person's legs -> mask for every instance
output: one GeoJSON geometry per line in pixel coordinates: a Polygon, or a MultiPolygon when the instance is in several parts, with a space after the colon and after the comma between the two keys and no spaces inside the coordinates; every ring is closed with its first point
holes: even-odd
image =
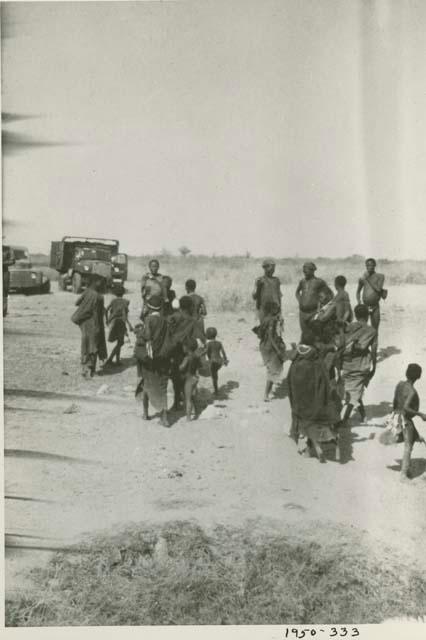
{"type": "Polygon", "coordinates": [[[360,397],[359,402],[358,409],[361,419],[362,422],[364,422],[366,418],[366,414],[362,399],[360,397]]]}
{"type": "Polygon", "coordinates": [[[173,371],[172,374],[172,381],[174,393],[174,398],[173,409],[178,410],[180,407],[182,399],[182,382],[179,371],[173,371]]]}
{"type": "Polygon", "coordinates": [[[198,383],[197,379],[195,379],[192,384],[191,398],[193,411],[194,411],[195,417],[198,417],[197,395],[197,389],[198,383]]]}
{"type": "Polygon", "coordinates": [[[115,355],[117,354],[118,346],[118,344],[116,344],[110,354],[106,361],[106,364],[111,364],[115,355]]]}
{"type": "Polygon", "coordinates": [[[299,321],[301,333],[303,336],[303,334],[306,330],[308,328],[307,321],[308,314],[305,313],[301,311],[299,311],[299,321]]]}
{"type": "Polygon", "coordinates": [[[326,459],[320,443],[313,433],[312,435],[311,433],[309,440],[310,439],[312,445],[318,458],[321,463],[325,463],[326,459]]]}
{"type": "Polygon", "coordinates": [[[269,400],[269,396],[271,392],[273,387],[273,383],[271,380],[267,379],[265,387],[264,400],[266,402],[270,401],[269,400]]]}
{"type": "Polygon", "coordinates": [[[213,385],[215,395],[216,394],[218,394],[218,374],[219,368],[217,364],[217,363],[212,362],[211,365],[211,374],[213,385]]]}
{"type": "Polygon", "coordinates": [[[163,409],[161,413],[161,422],[162,426],[167,427],[171,426],[168,420],[167,409],[163,409]]]}
{"type": "Polygon", "coordinates": [[[149,397],[145,389],[142,393],[143,411],[143,419],[148,421],[149,417],[149,397]]]}
{"type": "Polygon", "coordinates": [[[404,448],[403,457],[401,467],[401,475],[402,479],[410,478],[410,469],[411,455],[415,439],[415,433],[413,424],[407,420],[403,428],[404,448]]]}
{"type": "Polygon", "coordinates": [[[89,361],[90,377],[94,377],[96,372],[97,354],[98,353],[93,353],[89,355],[89,361]]]}
{"type": "Polygon", "coordinates": [[[89,368],[89,355],[87,352],[87,344],[86,333],[81,325],[80,329],[81,331],[81,374],[84,378],[88,377],[90,369],[89,368]]]}
{"type": "Polygon", "coordinates": [[[378,330],[380,323],[380,318],[381,320],[380,313],[380,307],[378,304],[377,306],[372,308],[370,312],[370,321],[371,325],[374,329],[378,330]]]}
{"type": "Polygon", "coordinates": [[[184,389],[185,409],[187,420],[190,422],[193,408],[193,384],[191,378],[186,378],[184,385],[184,389]]]}
{"type": "Polygon", "coordinates": [[[115,348],[116,352],[116,363],[120,365],[121,349],[124,344],[124,340],[123,338],[119,338],[118,340],[115,348]]]}

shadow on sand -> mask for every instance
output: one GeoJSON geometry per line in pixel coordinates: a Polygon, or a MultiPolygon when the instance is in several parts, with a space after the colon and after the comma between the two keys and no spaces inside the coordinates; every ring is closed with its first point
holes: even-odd
{"type": "Polygon", "coordinates": [[[381,348],[378,350],[377,359],[377,363],[383,362],[385,360],[395,355],[401,354],[402,350],[394,346],[389,346],[387,347],[381,348]]]}
{"type": "MultiPolygon", "coordinates": [[[[422,475],[426,472],[426,459],[422,458],[412,458],[410,465],[410,475],[412,479],[416,478],[422,475]]],[[[387,468],[393,471],[400,472],[401,470],[402,459],[396,459],[397,464],[393,465],[388,465],[387,468]]]]}
{"type": "Polygon", "coordinates": [[[29,459],[60,462],[74,463],[90,465],[100,465],[100,462],[88,459],[67,456],[32,450],[14,449],[4,449],[4,457],[9,457],[29,459]]]}
{"type": "MultiPolygon", "coordinates": [[[[196,420],[205,411],[208,406],[216,402],[216,406],[219,408],[225,408],[226,404],[218,404],[217,401],[225,401],[229,399],[233,390],[239,387],[239,383],[231,380],[220,387],[217,396],[211,390],[201,386],[197,391],[196,402],[196,420]]],[[[185,416],[185,410],[183,405],[178,409],[170,409],[168,412],[168,416],[169,426],[171,427],[185,416]]],[[[157,412],[149,416],[148,421],[155,420],[160,420],[161,414],[157,412]]],[[[139,402],[141,402],[141,398],[139,397],[139,402]]]]}
{"type": "Polygon", "coordinates": [[[136,361],[133,357],[127,358],[122,358],[119,364],[113,363],[109,364],[105,364],[103,368],[99,372],[98,376],[103,377],[112,376],[123,372],[129,368],[135,366],[136,361]]]}

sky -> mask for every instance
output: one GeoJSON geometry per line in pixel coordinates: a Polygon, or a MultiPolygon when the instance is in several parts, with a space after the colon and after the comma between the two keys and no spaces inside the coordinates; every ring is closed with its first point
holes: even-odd
{"type": "Polygon", "coordinates": [[[153,254],[187,245],[194,253],[288,256],[335,257],[357,254],[395,259],[425,259],[426,217],[426,75],[426,3],[422,0],[380,0],[344,2],[337,0],[201,0],[197,2],[60,2],[2,3],[2,112],[29,117],[2,123],[6,136],[3,151],[3,233],[10,243],[27,245],[31,252],[49,252],[50,241],[69,235],[118,238],[122,250],[132,255],[153,254]]]}

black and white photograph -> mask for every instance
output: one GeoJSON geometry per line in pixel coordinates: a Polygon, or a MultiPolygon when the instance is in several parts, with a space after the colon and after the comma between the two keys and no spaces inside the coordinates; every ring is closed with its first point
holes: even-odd
{"type": "Polygon", "coordinates": [[[267,638],[371,638],[373,632],[418,638],[426,629],[426,281],[426,2],[422,0],[114,0],[107,2],[1,2],[2,256],[4,547],[4,625],[8,628],[179,628],[264,628],[267,638]]]}

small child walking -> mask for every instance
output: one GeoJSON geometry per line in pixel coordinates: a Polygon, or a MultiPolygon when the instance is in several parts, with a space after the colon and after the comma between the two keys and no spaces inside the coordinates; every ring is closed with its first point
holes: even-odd
{"type": "Polygon", "coordinates": [[[346,276],[340,275],[335,278],[334,284],[336,290],[336,294],[333,300],[336,311],[336,318],[339,328],[344,326],[347,323],[352,322],[353,318],[353,313],[350,301],[349,294],[346,292],[345,287],[347,283],[346,276]]]}
{"type": "Polygon", "coordinates": [[[201,360],[198,354],[198,341],[194,338],[189,338],[184,342],[183,347],[185,356],[184,359],[179,367],[179,370],[184,379],[184,390],[185,408],[187,421],[191,420],[192,413],[196,411],[196,405],[195,401],[196,397],[197,387],[199,379],[199,371],[201,367],[201,360]]]}
{"type": "Polygon", "coordinates": [[[129,307],[130,301],[124,298],[124,287],[117,288],[115,297],[106,309],[106,318],[107,324],[110,328],[108,338],[108,342],[112,343],[116,343],[111,353],[106,362],[106,365],[112,365],[114,356],[116,358],[116,365],[120,364],[121,349],[124,344],[124,338],[128,335],[127,326],[132,331],[134,331],[128,319],[129,307]]]}
{"type": "Polygon", "coordinates": [[[173,283],[172,278],[166,275],[167,276],[163,276],[163,282],[166,294],[167,299],[163,306],[163,315],[167,317],[171,315],[178,307],[178,302],[176,298],[176,294],[175,290],[171,288],[173,283]]]}
{"type": "Polygon", "coordinates": [[[218,373],[223,365],[227,366],[229,362],[222,343],[217,338],[217,329],[213,327],[209,327],[206,331],[207,344],[206,342],[207,355],[210,365],[211,376],[215,395],[217,395],[219,391],[218,386],[218,373]]]}

